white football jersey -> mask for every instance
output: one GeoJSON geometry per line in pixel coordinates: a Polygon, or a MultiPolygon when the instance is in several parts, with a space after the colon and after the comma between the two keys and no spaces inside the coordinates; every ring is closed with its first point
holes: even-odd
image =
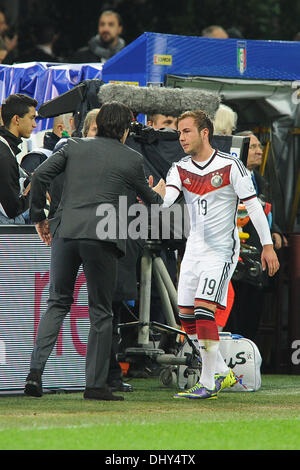
{"type": "Polygon", "coordinates": [[[228,154],[215,150],[209,159],[204,162],[197,162],[188,156],[173,164],[166,178],[166,195],[164,201],[165,206],[171,205],[182,190],[188,208],[190,220],[190,232],[186,246],[186,251],[191,252],[197,257],[210,258],[214,257],[225,262],[236,262],[239,253],[240,245],[236,221],[238,205],[240,200],[244,201],[256,197],[256,192],[249,172],[240,160],[228,154]]]}

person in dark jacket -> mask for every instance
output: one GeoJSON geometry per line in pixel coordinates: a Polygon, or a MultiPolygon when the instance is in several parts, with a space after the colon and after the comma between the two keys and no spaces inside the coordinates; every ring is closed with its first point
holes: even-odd
{"type": "Polygon", "coordinates": [[[50,286],[47,312],[41,317],[31,358],[30,369],[25,385],[25,395],[42,397],[42,374],[48,358],[55,344],[63,321],[70,309],[73,299],[74,286],[79,268],[82,264],[88,288],[90,326],[86,357],[86,387],[84,393],[84,399],[107,400],[120,400],[124,397],[114,396],[107,384],[107,378],[110,360],[112,329],[112,302],[117,273],[117,260],[126,253],[126,237],[122,230],[122,218],[125,214],[120,211],[121,197],[129,198],[133,191],[147,204],[161,204],[166,185],[162,179],[155,188],[151,189],[145,177],[142,156],[124,144],[128,134],[132,116],[130,109],[125,105],[118,103],[109,103],[102,106],[97,118],[98,133],[96,138],[70,138],[65,145],[46,160],[33,174],[30,201],[30,216],[42,241],[51,246],[50,286]],[[45,215],[44,209],[47,190],[53,178],[65,171],[64,187],[60,204],[50,225],[45,215]],[[106,227],[110,223],[119,230],[102,232],[101,227],[106,227]]]}
{"type": "MultiPolygon", "coordinates": [[[[132,392],[133,388],[132,385],[123,381],[123,372],[117,357],[120,351],[119,346],[121,339],[119,332],[119,325],[125,307],[124,304],[127,300],[135,301],[137,297],[137,287],[136,270],[137,258],[142,252],[142,246],[143,244],[141,240],[132,240],[129,238],[126,245],[126,255],[118,260],[117,279],[116,286],[113,298],[112,308],[113,312],[111,357],[108,374],[108,384],[113,391],[132,392]]],[[[96,108],[89,111],[86,116],[84,122],[82,132],[83,137],[95,137],[97,134],[97,127],[96,118],[101,108],[96,108]]],[[[55,187],[56,198],[60,192],[61,195],[63,183],[60,190],[58,186],[55,187]]],[[[55,210],[54,204],[56,199],[52,200],[51,205],[51,211],[55,210]]],[[[134,204],[137,196],[133,194],[131,204],[134,204]]]]}
{"type": "Polygon", "coordinates": [[[19,54],[15,61],[16,63],[34,62],[57,63],[63,62],[63,59],[57,56],[55,52],[55,43],[58,37],[57,29],[55,24],[50,18],[35,18],[32,27],[32,42],[28,49],[22,51],[19,46],[19,54]]]}
{"type": "Polygon", "coordinates": [[[0,128],[0,223],[5,224],[24,224],[25,222],[21,215],[28,209],[29,197],[22,195],[22,188],[20,184],[23,175],[16,158],[20,150],[19,146],[22,142],[22,138],[29,138],[32,132],[36,127],[36,108],[38,104],[36,100],[23,94],[15,94],[9,96],[2,105],[1,109],[1,113],[3,124],[0,128]]]}
{"type": "Polygon", "coordinates": [[[98,33],[90,39],[87,46],[81,48],[70,58],[70,62],[75,63],[91,63],[104,62],[113,56],[125,47],[125,43],[124,39],[120,37],[123,29],[122,19],[118,13],[110,10],[106,10],[100,15],[98,26],[98,33]]]}

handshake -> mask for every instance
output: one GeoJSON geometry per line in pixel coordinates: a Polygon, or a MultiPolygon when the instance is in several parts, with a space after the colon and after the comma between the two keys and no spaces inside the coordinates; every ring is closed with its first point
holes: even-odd
{"type": "Polygon", "coordinates": [[[149,186],[164,199],[164,198],[166,191],[166,184],[164,180],[162,179],[158,182],[156,186],[153,187],[153,177],[151,174],[149,177],[148,183],[149,181],[149,186]]]}

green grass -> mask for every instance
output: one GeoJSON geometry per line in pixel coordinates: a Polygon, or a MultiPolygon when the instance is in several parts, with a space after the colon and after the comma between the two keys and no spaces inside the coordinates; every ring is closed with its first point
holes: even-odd
{"type": "Polygon", "coordinates": [[[124,393],[125,402],[99,402],[83,400],[82,393],[46,395],[39,399],[21,396],[0,396],[0,450],[203,450],[287,450],[300,449],[300,376],[263,376],[261,389],[256,392],[222,392],[217,400],[176,400],[172,398],[175,390],[162,386],[157,378],[130,380],[136,390],[132,393],[124,393]]]}

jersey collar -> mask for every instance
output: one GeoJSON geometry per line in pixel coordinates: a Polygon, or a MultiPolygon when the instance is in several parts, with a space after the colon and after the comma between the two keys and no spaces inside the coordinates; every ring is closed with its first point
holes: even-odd
{"type": "Polygon", "coordinates": [[[191,158],[192,163],[198,168],[202,170],[206,168],[214,159],[218,151],[217,149],[214,149],[213,152],[209,158],[203,166],[199,165],[200,164],[196,162],[191,158]]]}

